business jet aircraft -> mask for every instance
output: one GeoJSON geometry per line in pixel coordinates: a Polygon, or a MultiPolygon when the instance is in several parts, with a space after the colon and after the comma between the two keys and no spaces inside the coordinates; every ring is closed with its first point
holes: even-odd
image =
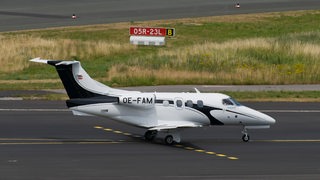
{"type": "Polygon", "coordinates": [[[43,63],[55,66],[70,99],[65,102],[70,110],[71,109],[74,115],[93,115],[100,116],[147,129],[144,138],[150,141],[154,139],[159,131],[165,134],[165,143],[169,145],[180,142],[180,130],[186,128],[191,128],[215,125],[238,125],[243,126],[243,135],[242,139],[245,143],[249,141],[249,137],[247,129],[259,129],[268,128],[276,122],[272,117],[242,105],[232,98],[226,95],[218,93],[201,93],[196,89],[196,93],[166,93],[129,91],[111,88],[92,79],[82,67],[79,61],[67,61],[47,60],[36,58],[29,61],[43,63]]]}

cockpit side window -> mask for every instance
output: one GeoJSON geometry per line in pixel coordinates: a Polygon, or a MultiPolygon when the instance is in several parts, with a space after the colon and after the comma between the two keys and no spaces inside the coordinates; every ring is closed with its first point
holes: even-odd
{"type": "Polygon", "coordinates": [[[232,106],[234,106],[233,102],[229,99],[223,99],[223,101],[222,99],[223,105],[232,106]]]}
{"type": "Polygon", "coordinates": [[[230,106],[241,106],[241,104],[234,99],[233,98],[229,98],[227,99],[223,99],[222,101],[223,105],[230,106]]]}

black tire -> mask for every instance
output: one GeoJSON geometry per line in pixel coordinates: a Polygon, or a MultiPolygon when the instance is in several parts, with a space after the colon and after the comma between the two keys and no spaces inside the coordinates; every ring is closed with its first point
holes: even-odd
{"type": "Polygon", "coordinates": [[[171,135],[169,135],[165,137],[165,143],[168,145],[172,145],[174,143],[173,136],[171,135]]]}
{"type": "Polygon", "coordinates": [[[244,134],[242,137],[242,139],[244,142],[248,142],[250,140],[250,136],[248,134],[244,134]]]}
{"type": "Polygon", "coordinates": [[[157,133],[157,131],[147,131],[144,136],[147,141],[151,141],[156,137],[157,133]]]}

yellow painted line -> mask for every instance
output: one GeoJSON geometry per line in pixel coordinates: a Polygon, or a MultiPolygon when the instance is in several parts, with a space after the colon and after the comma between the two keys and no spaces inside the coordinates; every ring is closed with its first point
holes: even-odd
{"type": "Polygon", "coordinates": [[[0,143],[0,145],[61,145],[66,143],[60,142],[8,142],[6,143],[0,143]]]}
{"type": "Polygon", "coordinates": [[[105,131],[112,132],[118,134],[122,134],[128,136],[132,136],[138,138],[142,137],[139,135],[133,135],[130,133],[123,132],[118,130],[114,130],[110,128],[104,128],[99,126],[95,126],[96,129],[103,129],[105,131]]]}
{"type": "Polygon", "coordinates": [[[202,153],[203,152],[204,152],[206,151],[201,149],[197,149],[194,151],[202,153]]]}
{"type": "Polygon", "coordinates": [[[183,148],[187,150],[194,150],[196,152],[201,153],[205,153],[210,155],[214,155],[220,157],[226,157],[231,160],[238,160],[238,158],[236,157],[231,157],[230,155],[230,157],[224,154],[218,154],[215,152],[210,151],[206,151],[202,149],[196,149],[192,147],[185,146],[178,144],[174,145],[176,147],[183,148]]]}
{"type": "Polygon", "coordinates": [[[43,138],[0,138],[0,141],[22,141],[29,142],[27,141],[49,142],[108,142],[113,141],[110,139],[75,139],[63,139],[65,140],[57,139],[53,139],[47,138],[49,139],[43,138]]]}
{"type": "Polygon", "coordinates": [[[180,148],[184,146],[183,145],[177,144],[173,146],[178,147],[180,148]]]}
{"type": "Polygon", "coordinates": [[[113,131],[114,133],[121,134],[123,132],[121,131],[113,131]]]}
{"type": "Polygon", "coordinates": [[[114,141],[110,142],[78,142],[74,144],[117,144],[125,141],[118,142],[120,141],[114,141]]]}
{"type": "Polygon", "coordinates": [[[111,141],[113,142],[14,142],[0,143],[0,145],[56,145],[73,144],[112,144],[123,143],[121,142],[111,141]]]}
{"type": "Polygon", "coordinates": [[[228,157],[228,159],[233,160],[238,160],[238,158],[236,157],[228,157]]]}
{"type": "Polygon", "coordinates": [[[222,154],[216,154],[216,156],[221,157],[226,157],[226,155],[222,154]]]}
{"type": "Polygon", "coordinates": [[[258,142],[320,142],[320,139],[307,139],[305,140],[255,140],[258,142]]]}
{"type": "Polygon", "coordinates": [[[184,149],[189,150],[194,150],[194,148],[190,147],[184,147],[184,149]]]}
{"type": "Polygon", "coordinates": [[[58,139],[51,139],[37,138],[0,138],[0,141],[48,141],[52,140],[53,141],[58,139]]]}
{"type": "Polygon", "coordinates": [[[94,126],[95,129],[103,129],[103,127],[99,126],[94,126]]]}
{"type": "Polygon", "coordinates": [[[213,152],[207,151],[206,153],[212,155],[217,153],[213,152]]]}
{"type": "Polygon", "coordinates": [[[319,113],[320,111],[320,110],[258,110],[261,112],[272,112],[287,113],[319,113]]]}
{"type": "MultiPolygon", "coordinates": [[[[186,146],[184,146],[180,144],[176,144],[173,146],[180,148],[184,148],[186,150],[194,150],[196,152],[201,153],[205,153],[211,155],[215,155],[219,157],[226,157],[230,160],[238,160],[238,158],[236,157],[230,157],[224,154],[218,154],[214,152],[210,151],[206,151],[202,149],[197,149],[192,147],[186,146]]],[[[128,136],[132,136],[138,138],[142,137],[139,135],[132,135],[131,133],[121,132],[123,131],[114,130],[110,128],[104,128],[100,126],[95,126],[94,128],[98,129],[102,129],[106,131],[112,132],[118,134],[122,134],[128,136]]],[[[105,142],[80,142],[77,144],[103,144],[107,142],[105,142]]],[[[124,140],[120,140],[116,142],[108,142],[111,143],[118,143],[125,142],[124,140]]],[[[66,144],[63,142],[59,144],[66,144]]],[[[76,144],[78,143],[73,143],[76,144]]],[[[0,144],[1,146],[1,142],[0,144]]]]}

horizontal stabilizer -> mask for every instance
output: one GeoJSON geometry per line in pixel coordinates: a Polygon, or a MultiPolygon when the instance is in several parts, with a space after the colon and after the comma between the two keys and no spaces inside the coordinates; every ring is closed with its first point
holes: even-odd
{"type": "Polygon", "coordinates": [[[48,60],[41,59],[40,57],[36,58],[30,60],[31,62],[42,63],[47,64],[48,62],[48,60]]]}

